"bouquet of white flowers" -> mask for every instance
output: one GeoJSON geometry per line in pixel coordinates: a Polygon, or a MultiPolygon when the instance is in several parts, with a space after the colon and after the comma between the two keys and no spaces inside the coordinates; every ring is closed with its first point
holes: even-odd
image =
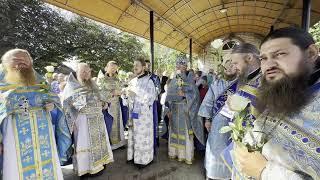
{"type": "Polygon", "coordinates": [[[53,74],[55,68],[53,67],[55,66],[46,66],[45,68],[47,72],[45,75],[45,77],[51,78],[53,74]]]}
{"type": "Polygon", "coordinates": [[[121,70],[119,70],[118,77],[121,82],[125,82],[128,77],[128,75],[125,71],[121,70]]]}
{"type": "Polygon", "coordinates": [[[247,143],[244,142],[244,138],[247,133],[252,133],[253,123],[254,119],[250,111],[250,100],[241,96],[237,95],[233,95],[228,98],[228,99],[226,103],[229,107],[230,109],[231,110],[236,112],[232,122],[229,122],[229,126],[225,126],[220,129],[220,133],[226,133],[231,131],[231,136],[232,140],[238,144],[240,144],[245,145],[250,152],[257,151],[261,151],[264,144],[263,142],[257,144],[251,145],[247,143]]]}

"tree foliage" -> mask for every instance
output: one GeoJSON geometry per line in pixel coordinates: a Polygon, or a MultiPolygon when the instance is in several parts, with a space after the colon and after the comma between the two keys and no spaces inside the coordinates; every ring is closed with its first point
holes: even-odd
{"type": "Polygon", "coordinates": [[[144,54],[142,49],[143,45],[136,37],[123,33],[118,33],[111,29],[105,26],[99,25],[88,19],[78,16],[69,20],[65,19],[56,11],[50,8],[41,1],[35,0],[1,0],[0,3],[0,55],[9,49],[14,48],[21,48],[26,49],[30,52],[34,59],[34,66],[39,72],[44,71],[44,67],[53,63],[59,64],[67,59],[75,56],[80,58],[82,61],[90,64],[96,72],[100,69],[104,67],[109,60],[114,60],[118,62],[121,68],[128,71],[132,69],[133,59],[144,54]]]}
{"type": "Polygon", "coordinates": [[[159,73],[157,74],[162,74],[165,70],[168,76],[169,75],[173,72],[174,72],[176,68],[175,65],[177,63],[175,63],[177,56],[181,55],[182,53],[173,49],[168,48],[159,44],[155,44],[155,72],[159,73]]]}
{"type": "Polygon", "coordinates": [[[312,28],[311,27],[309,32],[313,35],[313,36],[315,40],[317,45],[318,45],[319,48],[320,46],[320,22],[316,23],[312,28]]]}

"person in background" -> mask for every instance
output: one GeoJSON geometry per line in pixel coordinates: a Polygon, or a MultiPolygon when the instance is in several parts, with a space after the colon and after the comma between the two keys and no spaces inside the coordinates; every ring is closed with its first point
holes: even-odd
{"type": "Polygon", "coordinates": [[[207,77],[208,81],[207,82],[210,87],[211,83],[217,80],[217,76],[213,69],[210,69],[208,74],[207,77]]]}
{"type": "Polygon", "coordinates": [[[122,114],[121,101],[121,97],[122,84],[117,76],[118,66],[115,61],[109,61],[105,69],[105,75],[100,71],[98,76],[97,83],[99,87],[101,93],[107,100],[107,109],[104,111],[106,124],[110,139],[111,143],[112,150],[117,149],[125,145],[126,143],[124,135],[124,127],[126,124],[126,118],[124,121],[122,114]]]}
{"type": "Polygon", "coordinates": [[[129,106],[129,110],[130,118],[127,124],[129,128],[128,131],[128,137],[127,162],[133,162],[138,168],[142,168],[146,166],[152,162],[154,158],[155,136],[154,122],[153,113],[153,105],[158,95],[156,88],[153,81],[150,77],[149,73],[145,71],[146,65],[144,58],[139,58],[134,61],[134,72],[136,77],[131,80],[126,90],[126,96],[129,106]]]}
{"type": "Polygon", "coordinates": [[[207,92],[209,87],[207,81],[207,76],[202,76],[201,79],[202,82],[198,88],[199,89],[200,97],[200,102],[201,104],[207,92]]]}
{"type": "Polygon", "coordinates": [[[201,84],[202,82],[201,76],[202,78],[202,71],[196,71],[196,72],[194,76],[195,83],[198,88],[201,84]]]}
{"type": "Polygon", "coordinates": [[[163,120],[164,121],[162,127],[166,126],[165,127],[165,129],[161,130],[166,132],[162,135],[163,140],[164,139],[168,139],[169,131],[168,133],[169,118],[167,112],[169,110],[169,106],[167,102],[166,104],[167,90],[168,92],[168,86],[170,83],[171,79],[168,79],[164,87],[164,93],[161,94],[161,97],[160,102],[162,107],[161,120],[163,120]]]}
{"type": "Polygon", "coordinates": [[[320,175],[320,143],[319,139],[320,125],[320,118],[319,114],[320,104],[320,63],[319,50],[310,34],[302,29],[288,27],[275,30],[269,33],[261,43],[261,51],[260,56],[262,75],[263,73],[260,90],[257,102],[258,106],[264,111],[254,123],[254,129],[245,136],[245,141],[252,146],[259,144],[263,145],[261,151],[248,152],[247,147],[236,146],[234,151],[237,169],[241,171],[245,176],[250,176],[255,179],[268,180],[280,179],[283,180],[304,180],[319,179],[320,175]]]}
{"type": "Polygon", "coordinates": [[[57,73],[53,73],[52,78],[53,76],[53,81],[51,83],[51,89],[53,93],[58,94],[60,93],[59,85],[59,81],[58,80],[59,74],[57,73]]]}
{"type": "Polygon", "coordinates": [[[61,108],[60,100],[56,95],[49,92],[50,87],[45,82],[33,68],[33,60],[28,51],[21,49],[13,49],[6,52],[1,59],[2,65],[0,69],[0,93],[1,105],[0,109],[1,115],[0,121],[1,125],[0,133],[1,139],[0,150],[0,155],[2,159],[1,163],[2,179],[30,179],[34,180],[39,179],[51,179],[54,177],[59,180],[63,180],[63,176],[60,164],[64,164],[70,156],[69,149],[72,143],[65,116],[61,108]]]}
{"type": "Polygon", "coordinates": [[[197,116],[197,111],[198,113],[200,103],[199,90],[195,85],[193,81],[193,77],[189,75],[187,69],[188,59],[184,56],[179,56],[176,61],[176,67],[177,71],[176,75],[170,83],[168,89],[166,100],[168,104],[169,110],[169,141],[168,145],[169,153],[168,151],[169,158],[175,159],[176,157],[179,161],[183,161],[188,164],[192,164],[192,161],[194,157],[194,136],[198,139],[201,144],[204,144],[204,137],[203,122],[201,118],[197,116]]]}
{"type": "Polygon", "coordinates": [[[206,143],[206,148],[204,165],[206,170],[206,177],[209,179],[227,179],[231,177],[231,174],[228,168],[224,163],[220,156],[221,151],[227,147],[229,140],[231,134],[223,134],[219,132],[220,128],[228,124],[228,118],[220,114],[214,115],[214,105],[218,97],[225,92],[228,87],[233,84],[233,82],[236,78],[236,71],[235,67],[231,63],[231,61],[227,61],[225,64],[225,70],[222,76],[223,78],[217,80],[211,84],[207,93],[204,99],[201,104],[198,115],[206,119],[205,122],[205,127],[208,133],[208,137],[206,143]]]}
{"type": "Polygon", "coordinates": [[[161,107],[160,100],[161,88],[161,84],[159,76],[151,72],[151,67],[150,60],[146,59],[145,60],[146,64],[145,71],[149,74],[150,78],[153,82],[155,86],[157,94],[157,97],[153,105],[153,111],[154,127],[155,132],[154,137],[155,139],[153,140],[157,143],[155,143],[154,152],[155,154],[157,152],[157,148],[159,145],[159,141],[158,134],[157,129],[158,131],[158,125],[161,120],[161,107]]]}
{"type": "Polygon", "coordinates": [[[87,174],[93,175],[103,171],[105,165],[113,162],[113,154],[111,148],[102,110],[106,107],[106,98],[100,94],[98,86],[91,79],[91,69],[89,65],[85,63],[79,63],[76,73],[71,73],[68,78],[63,94],[64,98],[63,105],[67,118],[70,131],[72,131],[74,139],[74,148],[73,163],[74,169],[78,176],[83,176],[87,174]]]}

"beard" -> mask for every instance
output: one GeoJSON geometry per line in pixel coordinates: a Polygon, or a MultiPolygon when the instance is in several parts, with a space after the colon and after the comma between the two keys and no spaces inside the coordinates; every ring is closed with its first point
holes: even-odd
{"type": "Polygon", "coordinates": [[[240,74],[237,76],[238,82],[240,85],[243,85],[247,83],[248,81],[248,77],[245,73],[241,73],[243,74],[240,74]]]}
{"type": "Polygon", "coordinates": [[[6,82],[14,84],[19,84],[27,86],[31,86],[36,84],[36,78],[35,73],[32,67],[28,68],[14,69],[7,69],[7,71],[5,77],[6,82]]]}
{"type": "Polygon", "coordinates": [[[93,87],[93,83],[92,83],[91,79],[87,79],[79,78],[78,76],[78,80],[81,85],[84,86],[91,88],[93,87]]]}
{"type": "Polygon", "coordinates": [[[286,75],[281,79],[275,82],[271,83],[267,81],[265,75],[263,75],[261,83],[260,90],[257,100],[257,109],[261,112],[265,110],[274,115],[281,115],[279,114],[287,115],[291,115],[300,111],[310,100],[310,96],[307,92],[308,86],[309,75],[307,67],[304,67],[300,73],[295,76],[289,77],[291,76],[286,75]]]}
{"type": "Polygon", "coordinates": [[[236,74],[231,74],[225,73],[224,75],[224,79],[228,81],[232,81],[232,80],[236,79],[236,74]]]}
{"type": "Polygon", "coordinates": [[[143,75],[142,74],[146,71],[142,70],[138,71],[140,70],[134,70],[134,74],[137,76],[143,75]]]}
{"type": "Polygon", "coordinates": [[[81,78],[78,76],[77,78],[80,84],[81,85],[89,89],[89,90],[98,91],[98,88],[95,84],[91,79],[92,78],[87,79],[81,78]]]}
{"type": "Polygon", "coordinates": [[[238,83],[241,85],[243,85],[247,83],[248,81],[248,76],[249,74],[247,73],[249,69],[249,65],[247,62],[246,65],[242,70],[240,73],[238,70],[237,75],[238,83]]]}

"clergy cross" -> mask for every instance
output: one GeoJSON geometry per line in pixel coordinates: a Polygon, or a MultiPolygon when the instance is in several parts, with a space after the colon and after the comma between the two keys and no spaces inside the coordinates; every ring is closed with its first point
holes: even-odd
{"type": "Polygon", "coordinates": [[[44,123],[40,123],[42,124],[38,127],[43,130],[45,127],[46,129],[46,124],[44,123]]]}
{"type": "Polygon", "coordinates": [[[46,150],[41,154],[45,157],[48,157],[49,153],[49,152],[50,151],[46,150]]]}
{"type": "Polygon", "coordinates": [[[31,175],[26,177],[26,180],[32,180],[36,179],[36,175],[37,174],[33,173],[31,175]]]}
{"type": "Polygon", "coordinates": [[[28,163],[33,159],[29,156],[27,156],[23,161],[27,163],[28,163]]]}
{"type": "Polygon", "coordinates": [[[22,100],[22,104],[19,105],[22,110],[23,110],[25,114],[28,114],[29,104],[29,103],[28,99],[24,97],[22,100]]]}
{"type": "Polygon", "coordinates": [[[19,132],[22,132],[23,135],[25,135],[30,131],[24,127],[23,127],[21,131],[19,132]]]}

